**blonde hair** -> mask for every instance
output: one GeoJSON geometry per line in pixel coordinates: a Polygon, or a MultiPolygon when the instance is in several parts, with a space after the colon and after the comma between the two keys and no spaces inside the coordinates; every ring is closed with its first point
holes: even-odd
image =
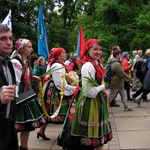
{"type": "Polygon", "coordinates": [[[43,56],[39,56],[38,59],[38,63],[42,64],[40,65],[45,65],[46,63],[45,58],[43,56]]]}
{"type": "Polygon", "coordinates": [[[145,53],[146,54],[150,54],[150,49],[147,49],[145,53]]]}

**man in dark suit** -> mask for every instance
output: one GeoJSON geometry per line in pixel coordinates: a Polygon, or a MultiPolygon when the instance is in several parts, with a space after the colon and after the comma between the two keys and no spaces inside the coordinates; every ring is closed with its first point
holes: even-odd
{"type": "Polygon", "coordinates": [[[17,133],[15,129],[15,125],[16,113],[16,109],[17,109],[15,100],[16,88],[15,83],[16,85],[15,75],[11,62],[8,56],[12,51],[13,44],[12,39],[12,33],[8,27],[5,26],[7,25],[0,24],[0,150],[18,150],[18,142],[17,133]]]}

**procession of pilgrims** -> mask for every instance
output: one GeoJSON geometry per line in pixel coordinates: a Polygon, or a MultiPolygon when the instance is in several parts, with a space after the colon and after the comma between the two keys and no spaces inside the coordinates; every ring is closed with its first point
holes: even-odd
{"type": "Polygon", "coordinates": [[[15,70],[18,84],[19,94],[33,88],[37,96],[37,98],[19,105],[18,106],[18,113],[16,123],[15,125],[18,132],[21,132],[20,138],[26,137],[26,142],[22,140],[22,146],[20,148],[28,147],[29,132],[39,128],[39,132],[37,134],[37,138],[41,138],[44,140],[51,140],[44,134],[48,123],[63,124],[63,130],[58,137],[58,145],[63,147],[65,149],[71,150],[79,148],[83,150],[86,149],[94,150],[94,148],[103,147],[103,145],[112,139],[112,133],[109,120],[108,107],[108,97],[105,88],[105,84],[103,80],[103,76],[105,72],[102,66],[99,62],[99,59],[102,54],[102,46],[100,41],[96,39],[89,39],[85,44],[83,53],[80,59],[76,54],[67,54],[64,48],[60,47],[51,49],[48,59],[48,62],[45,61],[44,57],[31,54],[33,50],[32,47],[32,43],[27,39],[19,39],[15,45],[15,50],[11,57],[13,66],[15,70]],[[27,55],[24,50],[28,45],[31,50],[27,55]],[[98,57],[95,57],[94,53],[98,53],[98,57]]]}
{"type": "Polygon", "coordinates": [[[112,139],[112,132],[109,120],[108,108],[109,110],[108,101],[108,96],[105,90],[105,84],[102,78],[105,72],[102,66],[99,62],[99,58],[102,54],[102,50],[100,41],[96,39],[89,39],[85,45],[84,52],[81,58],[74,54],[67,55],[65,49],[61,47],[51,49],[49,57],[45,76],[43,78],[43,97],[44,105],[43,110],[47,117],[47,123],[63,124],[63,130],[58,137],[58,145],[63,147],[63,149],[83,149],[81,150],[88,149],[94,150],[94,148],[103,147],[104,143],[105,144],[112,139]],[[100,52],[98,57],[94,58],[92,53],[94,53],[92,47],[96,47],[100,52]],[[88,84],[92,80],[98,84],[88,84]],[[91,144],[87,143],[89,140],[91,144]],[[87,53],[91,51],[91,54],[87,53]],[[81,60],[82,62],[82,68],[81,65],[81,60]],[[91,114],[95,114],[94,116],[91,114]]]}

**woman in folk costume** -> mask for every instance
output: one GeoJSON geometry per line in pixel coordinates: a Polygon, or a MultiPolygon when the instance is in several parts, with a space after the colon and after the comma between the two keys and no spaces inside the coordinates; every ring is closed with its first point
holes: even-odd
{"type": "Polygon", "coordinates": [[[58,145],[62,144],[64,149],[71,150],[95,150],[103,150],[103,145],[105,144],[112,139],[112,133],[109,118],[108,110],[106,100],[106,96],[105,92],[103,92],[105,89],[105,84],[103,80],[103,72],[101,67],[100,66],[98,61],[102,53],[102,46],[99,40],[95,39],[90,39],[85,43],[84,48],[83,54],[81,57],[83,65],[82,65],[81,69],[81,73],[82,87],[78,96],[73,98],[71,106],[68,112],[68,116],[66,117],[66,121],[64,125],[63,132],[59,135],[58,139],[58,143],[60,138],[62,140],[60,144],[59,142],[58,145]],[[92,79],[92,81],[96,81],[97,84],[95,85],[92,83],[90,87],[89,85],[90,79],[92,79]]]}
{"type": "Polygon", "coordinates": [[[49,63],[47,67],[47,71],[50,69],[52,69],[52,73],[50,77],[47,79],[50,79],[47,85],[48,88],[45,88],[44,97],[45,102],[45,106],[47,111],[50,116],[52,115],[55,117],[50,118],[49,121],[51,123],[63,123],[66,115],[67,110],[69,106],[70,101],[73,94],[76,87],[76,85],[71,85],[67,82],[66,78],[63,78],[63,74],[64,76],[67,72],[66,66],[64,63],[66,59],[67,53],[66,55],[65,49],[64,49],[60,47],[58,48],[53,48],[50,53],[49,59],[49,63]],[[63,94],[63,99],[61,107],[59,113],[56,114],[56,111],[61,102],[60,101],[60,92],[64,93],[63,94]],[[64,85],[64,87],[61,86],[64,85]],[[61,90],[64,89],[64,91],[61,90]]]}
{"type": "MultiPolygon", "coordinates": [[[[29,133],[42,125],[45,124],[46,120],[45,121],[44,115],[38,102],[37,99],[33,99],[33,100],[18,105],[18,111],[17,115],[16,124],[15,125],[18,132],[20,132],[20,150],[28,150],[28,145],[29,133]]],[[[32,75],[32,70],[30,66],[29,65],[28,56],[30,56],[33,51],[32,44],[28,39],[20,39],[16,41],[15,46],[15,50],[12,55],[11,58],[12,58],[12,62],[16,75],[16,79],[17,83],[16,87],[18,88],[18,93],[22,93],[30,89],[31,89],[33,79],[39,81],[40,79],[39,77],[35,76],[32,75]]]]}
{"type": "MultiPolygon", "coordinates": [[[[38,61],[39,57],[35,54],[31,54],[33,55],[30,55],[29,59],[30,65],[33,70],[33,75],[38,76],[42,75],[40,74],[41,66],[39,68],[39,62],[38,61]]],[[[47,122],[46,124],[42,125],[39,130],[37,134],[37,138],[41,138],[40,137],[44,140],[50,140],[50,138],[46,137],[45,132],[47,126],[47,122]]],[[[38,87],[39,82],[38,84],[36,81],[31,83],[33,84],[32,87],[38,96],[38,93],[40,96],[40,90],[38,87]]],[[[42,83],[41,86],[42,88],[42,83]]],[[[39,101],[41,102],[40,99],[39,101]]]]}

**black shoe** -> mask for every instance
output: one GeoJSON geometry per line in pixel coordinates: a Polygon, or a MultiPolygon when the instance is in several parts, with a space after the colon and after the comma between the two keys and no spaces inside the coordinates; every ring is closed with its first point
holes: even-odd
{"type": "Polygon", "coordinates": [[[132,98],[135,103],[136,101],[136,97],[133,93],[132,98]]]}
{"type": "Polygon", "coordinates": [[[19,150],[29,150],[23,147],[19,146],[19,150]]]}
{"type": "Polygon", "coordinates": [[[136,89],[132,89],[133,93],[134,92],[138,91],[136,89]]]}
{"type": "Polygon", "coordinates": [[[138,99],[137,100],[138,107],[140,107],[140,105],[143,100],[143,98],[141,97],[138,99]]]}
{"type": "Polygon", "coordinates": [[[45,133],[44,135],[42,135],[38,132],[37,134],[37,138],[41,137],[43,140],[50,140],[50,138],[46,137],[45,133]]]}
{"type": "Polygon", "coordinates": [[[110,102],[110,107],[120,107],[120,105],[116,103],[112,103],[112,105],[110,102]]]}
{"type": "Polygon", "coordinates": [[[133,99],[131,98],[126,99],[129,101],[133,101],[133,99]]]}

